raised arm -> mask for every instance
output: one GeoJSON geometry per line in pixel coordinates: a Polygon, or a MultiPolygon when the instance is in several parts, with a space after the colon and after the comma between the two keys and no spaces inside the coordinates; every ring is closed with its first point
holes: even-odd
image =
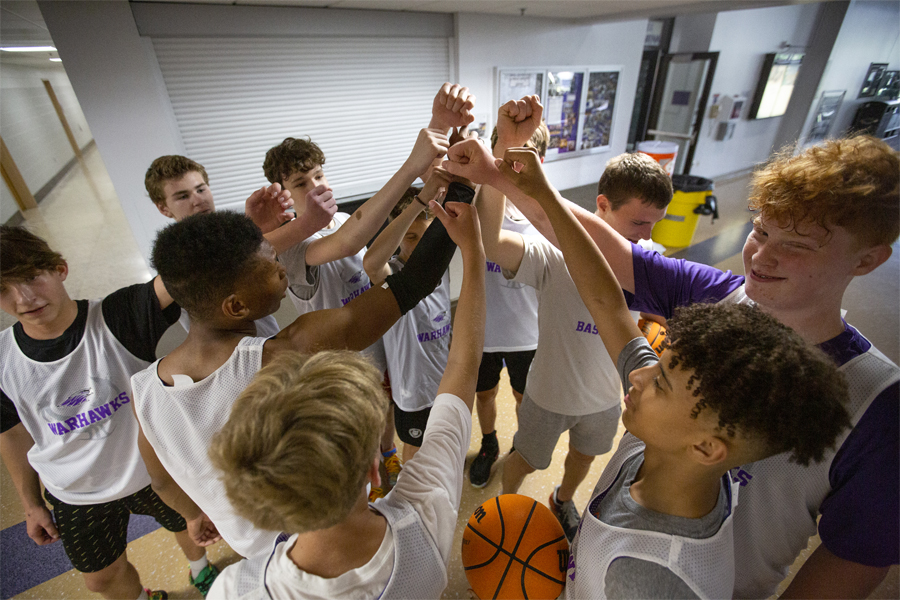
{"type": "Polygon", "coordinates": [[[631,316],[615,275],[601,252],[582,226],[564,203],[558,192],[547,180],[536,151],[529,148],[507,149],[504,159],[498,166],[503,175],[529,196],[538,201],[546,213],[560,242],[566,265],[583,301],[594,321],[613,363],[617,362],[620,353],[628,342],[642,335],[631,316]]]}
{"type": "Polygon", "coordinates": [[[464,204],[449,202],[443,207],[432,201],[431,207],[437,217],[460,248],[463,262],[463,279],[453,327],[453,338],[446,367],[437,393],[451,393],[462,399],[471,412],[475,396],[477,375],[482,356],[486,310],[485,289],[485,256],[481,241],[479,220],[476,208],[464,204]]]}
{"type": "Polygon", "coordinates": [[[449,175],[442,169],[434,169],[426,184],[414,200],[395,218],[384,229],[373,242],[366,252],[363,262],[364,269],[373,285],[377,285],[382,282],[391,274],[391,270],[387,263],[402,241],[410,226],[421,212],[425,210],[427,203],[432,199],[440,203],[443,199],[449,182],[449,175]]]}
{"type": "Polygon", "coordinates": [[[188,532],[193,542],[199,546],[208,546],[221,539],[216,527],[202,511],[171,477],[159,460],[153,448],[145,436],[138,421],[139,430],[138,439],[138,447],[144,462],[151,477],[151,485],[153,490],[163,501],[167,505],[180,514],[187,521],[188,532]]]}
{"type": "MultiPolygon", "coordinates": [[[[277,352],[289,349],[305,352],[314,352],[325,349],[339,349],[362,350],[376,341],[404,314],[432,292],[439,283],[457,248],[441,222],[430,225],[402,270],[388,277],[385,286],[374,286],[341,308],[316,311],[304,314],[274,337],[268,340],[264,346],[263,365],[277,352]]],[[[474,191],[458,183],[452,183],[448,188],[447,199],[471,203],[474,191]]]]}
{"type": "Polygon", "coordinates": [[[39,477],[28,461],[27,453],[34,444],[34,440],[21,422],[0,435],[0,455],[9,472],[25,512],[27,535],[38,545],[46,545],[59,540],[59,535],[52,516],[42,497],[39,477]]]}
{"type": "Polygon", "coordinates": [[[306,263],[311,266],[325,264],[357,253],[376,235],[395,204],[414,180],[426,171],[434,159],[445,154],[448,147],[448,139],[446,134],[436,130],[422,129],[409,157],[395,174],[378,192],[355,211],[353,217],[344,222],[335,233],[315,240],[309,244],[306,253],[306,263]]]}

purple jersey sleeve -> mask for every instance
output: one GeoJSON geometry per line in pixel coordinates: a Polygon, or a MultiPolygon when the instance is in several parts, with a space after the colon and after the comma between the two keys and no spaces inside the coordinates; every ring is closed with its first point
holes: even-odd
{"type": "Polygon", "coordinates": [[[883,567],[900,563],[900,546],[898,542],[900,527],[900,415],[900,384],[894,383],[877,396],[834,458],[829,474],[832,491],[820,507],[819,533],[825,547],[833,554],[844,559],[870,566],[883,567]]]}
{"type": "Polygon", "coordinates": [[[632,243],[632,249],[635,291],[633,295],[626,294],[631,310],[642,311],[670,318],[676,307],[702,302],[716,302],[726,297],[744,283],[744,276],[733,275],[731,271],[724,272],[713,267],[680,259],[667,258],[654,251],[646,250],[632,243]]]}

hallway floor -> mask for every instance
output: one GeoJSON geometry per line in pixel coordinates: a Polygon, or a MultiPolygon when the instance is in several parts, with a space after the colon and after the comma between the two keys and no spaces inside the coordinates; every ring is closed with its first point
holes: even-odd
{"type": "MultiPolygon", "coordinates": [[[[96,147],[92,146],[85,156],[38,206],[24,215],[27,226],[65,256],[71,271],[66,286],[72,298],[99,298],[125,285],[148,280],[152,276],[138,249],[96,147]]],[[[79,573],[71,569],[60,543],[38,548],[25,533],[24,514],[5,466],[0,475],[0,598],[91,598],[79,573]]],[[[871,275],[855,280],[845,297],[846,317],[894,362],[900,360],[900,308],[900,246],[895,244],[892,258],[871,275]]],[[[740,250],[748,230],[746,203],[749,175],[715,182],[721,219],[714,223],[703,217],[690,247],[670,254],[742,273],[740,250]]],[[[202,597],[188,583],[188,567],[172,536],[147,517],[134,517],[130,526],[128,558],[137,568],[146,587],[167,590],[171,599],[202,597]]],[[[456,541],[458,549],[467,519],[478,505],[500,493],[500,472],[516,427],[513,397],[504,371],[498,402],[498,432],[502,455],[487,486],[479,490],[464,483],[456,541]]],[[[564,434],[556,447],[551,468],[528,477],[519,492],[544,503],[560,480],[569,437],[564,434]]],[[[458,550],[451,561],[445,598],[470,598],[458,550]]],[[[576,506],[582,510],[610,455],[597,458],[575,497],[576,506]]],[[[209,550],[210,559],[221,568],[237,560],[237,555],[222,541],[209,550]]],[[[896,566],[873,598],[900,598],[896,566]]],[[[176,324],[160,344],[160,356],[183,340],[184,333],[176,324]]],[[[285,300],[275,317],[283,327],[297,316],[291,303],[285,300]]],[[[566,190],[562,194],[588,206],[593,202],[588,189],[566,190]]],[[[479,452],[481,435],[476,416],[468,459],[479,452]]],[[[0,330],[15,322],[2,312],[0,330]]],[[[809,548],[819,544],[816,537],[809,548]]]]}

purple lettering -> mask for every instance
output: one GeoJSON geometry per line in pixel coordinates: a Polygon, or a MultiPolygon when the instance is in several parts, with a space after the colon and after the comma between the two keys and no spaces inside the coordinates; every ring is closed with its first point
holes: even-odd
{"type": "Polygon", "coordinates": [[[57,423],[56,426],[56,430],[58,435],[61,435],[70,432],[63,425],[62,423],[57,423]]]}
{"type": "Polygon", "coordinates": [[[111,412],[108,404],[103,404],[105,405],[100,406],[95,409],[100,418],[105,418],[111,416],[111,412]]]}
{"type": "Polygon", "coordinates": [[[55,423],[48,423],[48,426],[55,435],[59,435],[61,434],[57,432],[55,423]]]}
{"type": "Polygon", "coordinates": [[[596,326],[594,325],[592,325],[592,333],[595,335],[599,335],[599,332],[596,326]]]}
{"type": "Polygon", "coordinates": [[[118,398],[121,402],[121,404],[125,404],[130,402],[130,399],[127,393],[128,392],[122,392],[118,397],[118,398]]]}
{"type": "Polygon", "coordinates": [[[90,424],[86,417],[86,413],[81,413],[77,415],[77,418],[79,427],[85,427],[89,425],[90,424]]]}
{"type": "Polygon", "coordinates": [[[74,430],[78,428],[78,419],[74,417],[73,418],[67,419],[65,422],[69,427],[70,430],[74,430]]]}
{"type": "Polygon", "coordinates": [[[577,328],[576,326],[576,331],[579,332],[584,331],[584,329],[585,323],[582,321],[578,321],[577,328]]]}
{"type": "Polygon", "coordinates": [[[87,414],[89,415],[90,419],[90,423],[98,422],[98,421],[102,420],[94,410],[89,410],[87,414]]]}
{"type": "Polygon", "coordinates": [[[110,401],[109,405],[112,409],[112,413],[116,411],[120,408],[120,404],[115,400],[117,400],[115,397],[114,399],[110,401]]]}

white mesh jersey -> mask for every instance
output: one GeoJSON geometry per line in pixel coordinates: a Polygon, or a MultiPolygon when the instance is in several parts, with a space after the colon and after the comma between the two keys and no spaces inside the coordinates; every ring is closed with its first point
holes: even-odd
{"type": "MultiPolygon", "coordinates": [[[[487,315],[486,313],[484,352],[513,352],[533,350],[538,347],[538,302],[535,290],[525,284],[512,280],[512,274],[504,275],[500,266],[493,262],[487,260],[485,283],[487,315]]],[[[515,220],[505,214],[502,229],[530,236],[541,236],[528,220],[515,220]]]]}
{"type": "MultiPolygon", "coordinates": [[[[275,336],[281,331],[276,320],[272,314],[255,321],[256,326],[257,336],[269,338],[275,336]]],[[[182,309],[179,319],[179,323],[186,331],[190,331],[190,319],[186,310],[182,309]]]]}
{"type": "MultiPolygon", "coordinates": [[[[451,329],[449,286],[449,273],[445,272],[435,290],[399,319],[383,337],[393,399],[400,408],[408,412],[423,410],[432,405],[448,361],[451,329]]],[[[402,268],[402,264],[395,255],[388,263],[395,274],[402,268]]]]}
{"type": "MultiPolygon", "coordinates": [[[[831,491],[829,477],[832,461],[853,429],[847,429],[838,438],[833,449],[827,451],[823,460],[805,467],[789,461],[787,452],[733,470],[733,475],[742,482],[742,505],[735,518],[735,556],[738,567],[735,581],[734,598],[757,598],[772,595],[787,575],[789,568],[801,551],[807,547],[809,538],[816,533],[819,508],[831,491]]],[[[884,389],[900,380],[900,369],[872,345],[868,351],[850,360],[838,369],[847,377],[850,400],[847,407],[854,428],[873,401],[884,389]]]]}
{"type": "Polygon", "coordinates": [[[734,583],[733,517],[737,503],[739,483],[732,480],[730,499],[726,517],[718,531],[709,538],[697,539],[651,531],[621,528],[606,524],[591,513],[590,506],[601,499],[617,479],[624,463],[630,458],[643,451],[645,443],[627,432],[604,471],[583,514],[578,533],[573,541],[565,591],[567,598],[606,598],[606,573],[613,560],[622,557],[630,557],[653,562],[667,568],[679,577],[701,598],[730,598],[734,583]]]}
{"type": "Polygon", "coordinates": [[[232,405],[260,368],[265,338],[242,338],[227,362],[202,381],[177,387],[165,386],[157,374],[158,361],[132,377],[135,399],[135,407],[143,432],[169,474],[214,523],[222,536],[234,550],[243,556],[250,557],[268,551],[279,532],[260,530],[235,512],[227,499],[225,489],[207,454],[212,436],[222,428],[230,416],[232,405]]]}
{"type": "MultiPolygon", "coordinates": [[[[736,566],[734,598],[759,598],[773,595],[797,557],[808,545],[809,538],[816,534],[819,508],[831,491],[829,476],[832,462],[853,428],[841,434],[821,462],[804,467],[790,461],[785,453],[733,469],[732,473],[742,484],[742,505],[735,517],[735,552],[736,566]]],[[[875,398],[890,385],[900,380],[900,369],[872,345],[868,351],[846,362],[839,369],[848,379],[850,401],[847,407],[854,428],[875,398]]],[[[745,293],[745,286],[741,285],[720,302],[755,304],[745,293]]]]}
{"type": "MultiPolygon", "coordinates": [[[[383,586],[381,593],[374,597],[385,600],[415,598],[439,598],[447,584],[446,565],[415,508],[407,503],[386,498],[378,500],[375,509],[386,518],[392,543],[387,549],[391,560],[389,569],[372,569],[376,574],[389,573],[388,578],[380,583],[373,581],[367,582],[370,591],[383,586]]],[[[320,594],[306,594],[302,586],[303,574],[290,561],[288,553],[296,539],[295,535],[289,540],[278,544],[268,553],[238,563],[226,569],[225,576],[210,595],[210,599],[225,598],[240,600],[262,600],[284,598],[319,598],[320,594]],[[292,580],[298,585],[287,587],[292,580]]]]}
{"type": "Polygon", "coordinates": [[[321,230],[310,237],[279,255],[278,259],[286,268],[289,281],[288,295],[301,315],[311,311],[332,308],[339,308],[371,287],[369,279],[363,267],[364,248],[354,255],[317,266],[310,266],[306,264],[305,256],[307,248],[312,241],[334,233],[344,222],[350,218],[350,214],[338,212],[334,216],[335,227],[321,230]]]}
{"type": "Polygon", "coordinates": [[[525,392],[537,405],[556,414],[579,416],[603,411],[620,405],[622,385],[615,367],[566,267],[562,252],[543,239],[524,236],[525,252],[514,280],[536,288],[538,301],[539,344],[528,375],[525,392]]]}
{"type": "Polygon", "coordinates": [[[101,300],[89,301],[88,315],[84,335],[75,350],[63,358],[50,362],[34,361],[21,352],[15,340],[12,326],[0,333],[0,386],[15,404],[22,423],[36,442],[27,454],[29,462],[52,495],[66,503],[76,505],[99,504],[132,495],[151,483],[137,446],[137,425],[130,404],[133,396],[130,381],[131,374],[145,368],[149,363],[134,356],[115,337],[103,320],[101,300]]]}

